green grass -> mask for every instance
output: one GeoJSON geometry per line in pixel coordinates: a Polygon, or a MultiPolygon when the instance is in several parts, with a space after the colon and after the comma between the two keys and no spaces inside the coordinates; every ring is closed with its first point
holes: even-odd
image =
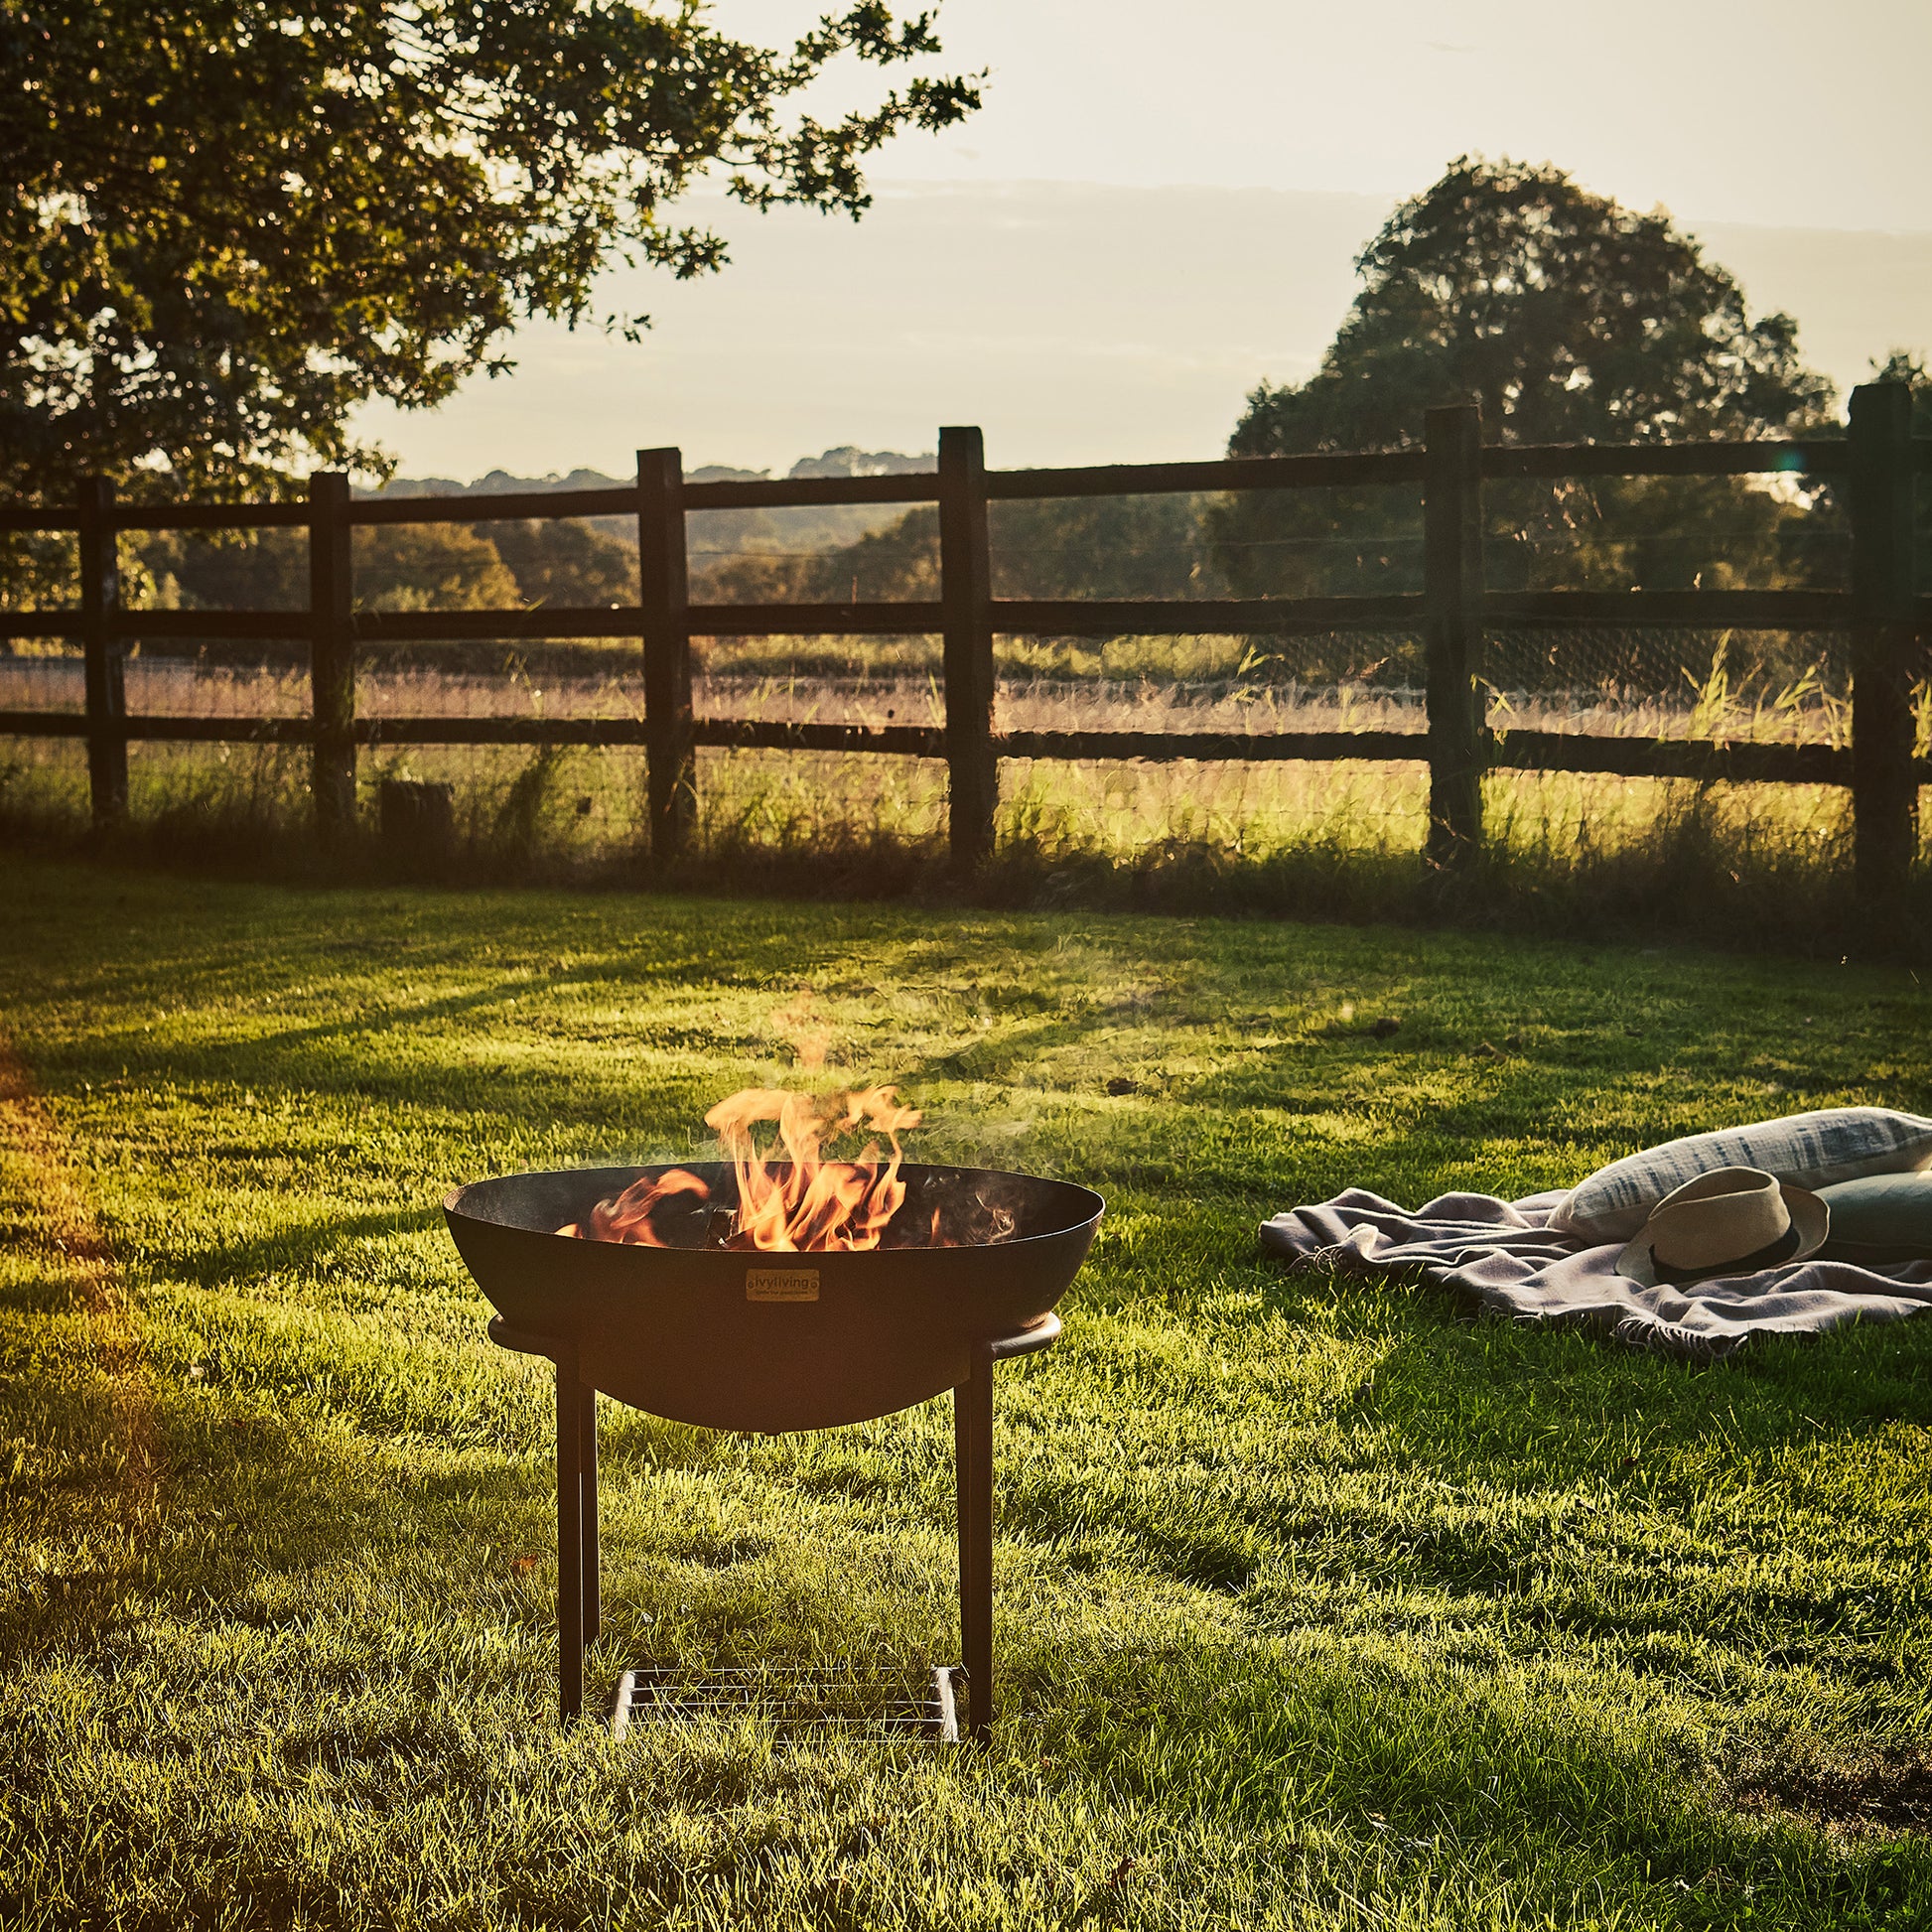
{"type": "MultiPolygon", "coordinates": [[[[0,1193],[0,1923],[8,1927],[1922,1927],[1932,1920],[1926,1722],[1932,1717],[1932,1320],[1764,1346],[1703,1371],[1569,1333],[1476,1322],[1437,1292],[1287,1275],[1255,1253],[1257,1218],[1357,1182],[1412,1201],[1449,1186],[1526,1192],[1682,1130],[1845,1100],[1932,1109],[1926,996],[1907,971],[1362,928],[606,896],[309,891],[0,862],[0,1018],[52,1115],[13,1105],[0,1193]],[[997,1574],[1005,1705],[987,1755],[843,1740],[783,1744],[754,1727],[559,1733],[554,1719],[548,1386],[536,1366],[493,1350],[436,1205],[451,1181],[523,1165],[683,1154],[708,1102],[750,1080],[796,1079],[794,1045],[822,1028],[837,1076],[897,1079],[930,1113],[914,1151],[1056,1172],[1100,1186],[1110,1211],[1053,1352],[1003,1373],[997,1574]]],[[[945,1402],[873,1425],[800,1438],[741,1439],[606,1412],[606,1635],[592,1657],[599,1696],[626,1663],[877,1661],[908,1667],[953,1653],[945,1402]]]]}

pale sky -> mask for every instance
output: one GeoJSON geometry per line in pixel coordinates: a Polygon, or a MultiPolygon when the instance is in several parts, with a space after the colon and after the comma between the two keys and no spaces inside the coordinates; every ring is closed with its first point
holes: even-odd
{"type": "MultiPolygon", "coordinates": [[[[989,69],[985,108],[958,129],[897,144],[872,165],[880,203],[859,226],[792,211],[762,220],[704,199],[732,241],[733,265],[700,284],[613,277],[613,299],[649,309],[658,325],[640,345],[537,326],[515,340],[516,375],[474,383],[432,417],[371,411],[366,424],[418,475],[625,469],[640,444],[678,443],[688,460],[773,468],[837,443],[923,451],[940,422],[981,421],[996,466],[1216,455],[1254,382],[1305,376],[1331,336],[1353,290],[1350,260],[1397,199],[1420,191],[1464,150],[1559,164],[1589,188],[1641,208],[1663,204],[1740,278],[1753,308],[1795,313],[1805,352],[1845,387],[1894,345],[1932,349],[1932,115],[1915,96],[1932,70],[1932,0],[1754,1],[1572,0],[1357,0],[1349,6],[1200,0],[943,0],[944,67],[989,69]]],[[[719,22],[749,37],[782,37],[820,11],[797,0],[717,0],[719,22]]],[[[838,75],[812,104],[835,107],[853,86],[838,75]]]]}
{"type": "MultiPolygon", "coordinates": [[[[1086,181],[1139,186],[1184,184],[1361,192],[1391,198],[1415,192],[1464,149],[1557,162],[1600,191],[1642,207],[1661,202],[1689,217],[1796,226],[1932,229],[1932,120],[1923,93],[1932,65],[1932,5],[1915,0],[942,0],[938,16],[949,68],[991,69],[984,109],[960,127],[882,156],[877,178],[1086,181]]],[[[777,37],[821,10],[798,0],[720,0],[715,16],[748,36],[777,37]]]]}

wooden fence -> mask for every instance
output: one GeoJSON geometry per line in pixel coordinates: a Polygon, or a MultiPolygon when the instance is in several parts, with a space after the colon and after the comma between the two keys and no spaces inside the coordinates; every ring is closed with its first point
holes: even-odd
{"type": "Polygon", "coordinates": [[[951,854],[968,869],[992,848],[1000,759],[1428,760],[1430,857],[1452,865],[1481,845],[1481,774],[1499,767],[1849,785],[1860,891],[1875,901],[1902,886],[1917,848],[1917,792],[1932,770],[1915,753],[1911,671],[1920,638],[1932,635],[1932,601],[1914,581],[1916,480],[1932,467],[1932,439],[1913,439],[1910,387],[1886,382],[1854,391],[1847,434],[1813,441],[1573,446],[1484,445],[1472,405],[1428,411],[1423,447],[1399,452],[989,472],[978,428],[942,429],[936,473],[884,477],[685,483],[678,450],[641,451],[634,483],[593,490],[355,500],[341,474],[312,477],[307,503],[119,505],[105,482],[86,483],[71,512],[0,505],[0,530],[77,532],[81,598],[71,611],[0,614],[0,636],[77,639],[85,655],[85,713],[0,711],[0,733],[85,736],[95,821],[125,812],[130,740],[308,743],[319,835],[338,844],[355,828],[357,749],[380,744],[641,745],[647,754],[649,841],[654,857],[678,854],[692,832],[698,747],[876,752],[947,760],[951,854]],[[1424,494],[1424,588],[1420,594],[1250,600],[1036,600],[993,596],[987,505],[1018,498],[1417,484],[1424,494]],[[1411,629],[1426,641],[1427,735],[1382,731],[1279,734],[995,731],[995,634],[1063,636],[1324,633],[1352,629],[1411,629]],[[1740,476],[1765,472],[1844,480],[1855,562],[1850,591],[1486,592],[1481,541],[1484,483],[1527,478],[1740,476]],[[1517,626],[1852,631],[1852,747],[1600,737],[1487,727],[1479,682],[1485,633],[1517,626]],[[350,532],[358,525],[617,514],[636,516],[641,587],[638,607],[374,613],[353,610],[350,532]],[[688,601],[685,513],[704,509],[937,502],[942,592],[936,602],[706,605],[688,601]],[[359,643],[641,636],[643,719],[357,717],[355,656],[359,643]],[[693,714],[691,637],[924,633],[943,637],[944,726],[895,727],[703,719],[693,714]],[[119,601],[115,538],[121,530],[306,526],[312,563],[310,609],[295,613],[129,610],[119,601]],[[185,638],[306,638],[311,651],[312,716],[292,719],[128,716],[121,655],[129,641],[185,638]]]}

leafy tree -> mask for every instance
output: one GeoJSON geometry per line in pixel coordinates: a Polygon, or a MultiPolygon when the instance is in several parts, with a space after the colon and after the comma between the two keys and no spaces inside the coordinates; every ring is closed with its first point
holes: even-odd
{"type": "Polygon", "coordinates": [[[1130,496],[1020,499],[991,505],[989,519],[996,593],[1003,596],[1048,599],[1098,598],[1178,598],[1211,593],[1219,587],[1206,579],[1198,557],[1196,504],[1186,495],[1153,494],[1130,496]]]}
{"type": "Polygon", "coordinates": [[[515,608],[521,601],[518,582],[491,539],[469,526],[438,524],[380,524],[357,530],[354,537],[354,597],[358,610],[419,611],[515,608]]]}
{"type": "MultiPolygon", "coordinates": [[[[1196,512],[1189,497],[1150,495],[1118,497],[1021,499],[991,504],[988,518],[996,596],[1052,599],[1084,597],[1145,598],[1188,597],[1210,589],[1197,556],[1196,512]]],[[[882,530],[813,555],[765,556],[754,552],[728,559],[707,571],[705,595],[729,602],[937,599],[940,591],[937,507],[920,504],[882,530]]]]}
{"type": "MultiPolygon", "coordinates": [[[[300,530],[269,529],[211,540],[173,532],[147,533],[125,546],[140,581],[153,588],[135,600],[146,605],[192,610],[303,610],[310,596],[308,537],[300,530]]],[[[379,524],[356,531],[353,544],[355,601],[358,609],[412,611],[515,607],[530,601],[491,538],[465,524],[379,524]]]]}
{"type": "MultiPolygon", "coordinates": [[[[1790,317],[1750,318],[1741,289],[1663,213],[1637,214],[1581,188],[1559,169],[1461,158],[1425,194],[1400,206],[1356,262],[1364,285],[1318,370],[1302,385],[1258,386],[1228,445],[1231,457],[1410,446],[1420,441],[1427,407],[1474,397],[1492,442],[1672,441],[1779,436],[1819,426],[1831,401],[1830,383],[1802,365],[1790,317]]],[[[1776,583],[1804,573],[1790,546],[1806,505],[1739,480],[1634,480],[1508,483],[1489,487],[1490,579],[1498,588],[1690,587],[1776,583]]],[[[1212,553],[1234,590],[1245,596],[1413,590],[1421,586],[1420,508],[1414,490],[1248,492],[1222,500],[1207,519],[1212,553]]]]}
{"type": "Polygon", "coordinates": [[[122,588],[130,603],[152,607],[208,610],[302,611],[308,607],[311,592],[307,531],[272,528],[213,537],[168,531],[135,534],[122,543],[122,588]]]}
{"type": "Polygon", "coordinates": [[[819,551],[756,547],[756,536],[744,549],[708,562],[693,574],[693,595],[722,603],[932,600],[939,595],[938,518],[933,505],[916,505],[887,527],[819,551]]]}
{"type": "Polygon", "coordinates": [[[636,604],[638,593],[637,554],[634,539],[627,543],[579,519],[543,519],[474,526],[477,537],[490,542],[515,579],[515,601],[527,606],[588,607],[636,604]]]}
{"type": "Polygon", "coordinates": [[[1426,193],[1400,206],[1355,263],[1364,285],[1316,375],[1298,387],[1259,387],[1229,445],[1232,456],[1325,449],[1401,447],[1417,439],[1426,406],[1474,396],[1490,438],[1506,441],[1675,441],[1781,433],[1816,420],[1830,402],[1830,385],[1797,358],[1795,322],[1783,314],[1750,321],[1741,290],[1660,211],[1641,215],[1581,188],[1560,170],[1462,157],[1426,193]]]}
{"type": "Polygon", "coordinates": [[[350,412],[374,397],[411,409],[438,404],[476,369],[504,370],[503,336],[524,315],[635,330],[647,319],[595,314],[593,278],[614,257],[692,277],[724,262],[720,238],[671,218],[677,199],[710,170],[752,207],[795,203],[857,215],[869,204],[860,164],[900,128],[947,126],[978,104],[968,78],[919,76],[836,120],[793,111],[794,96],[842,55],[883,69],[937,51],[930,11],[900,19],[884,0],[852,0],[783,49],[764,48],[718,32],[698,0],[396,0],[291,8],[248,0],[0,0],[0,68],[8,78],[0,145],[0,490],[64,497],[77,475],[101,471],[146,493],[271,485],[298,460],[384,472],[385,459],[350,435],[350,412]]]}

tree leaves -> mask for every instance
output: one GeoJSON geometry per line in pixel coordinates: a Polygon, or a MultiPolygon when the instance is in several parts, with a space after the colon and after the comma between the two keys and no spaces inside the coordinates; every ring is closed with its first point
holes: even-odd
{"type": "Polygon", "coordinates": [[[1580,188],[1559,170],[1462,157],[1425,194],[1400,206],[1357,260],[1363,289],[1315,376],[1300,387],[1258,387],[1229,446],[1234,456],[1305,450],[1401,447],[1419,441],[1426,407],[1475,397],[1490,440],[1533,442],[1680,440],[1782,435],[1817,423],[1831,404],[1831,385],[1799,361],[1794,321],[1783,314],[1750,321],[1741,290],[1660,211],[1640,215],[1580,188]]]}
{"type": "Polygon", "coordinates": [[[12,79],[0,125],[8,191],[0,212],[0,481],[11,492],[65,498],[78,475],[101,471],[140,494],[275,487],[300,460],[386,473],[386,459],[350,436],[348,415],[373,397],[407,408],[434,407],[478,368],[505,368],[500,342],[521,316],[636,331],[642,319],[597,314],[593,281],[613,258],[698,276],[724,264],[724,243],[702,227],[673,223],[666,212],[709,170],[751,205],[807,204],[858,215],[868,204],[862,161],[900,129],[948,126],[979,104],[973,79],[923,75],[829,123],[784,110],[834,59],[891,67],[938,52],[930,12],[903,19],[874,0],[826,16],[790,48],[767,49],[718,34],[695,4],[648,10],[617,0],[434,0],[382,5],[320,4],[297,14],[253,0],[89,0],[86,5],[0,0],[0,69],[12,79]]]}
{"type": "MultiPolygon", "coordinates": [[[[1476,399],[1487,440],[1536,443],[1630,442],[1778,437],[1820,427],[1833,397],[1829,382],[1802,364],[1789,316],[1749,317],[1741,289],[1661,211],[1640,215],[1582,189],[1558,169],[1461,157],[1424,194],[1400,206],[1356,261],[1364,285],[1318,370],[1303,385],[1259,385],[1228,444],[1231,457],[1404,447],[1420,443],[1430,406],[1476,399]]],[[[1495,589],[1683,588],[1812,580],[1810,560],[1791,551],[1807,506],[1739,480],[1607,479],[1493,484],[1486,490],[1495,589]]],[[[1226,499],[1207,517],[1212,559],[1239,595],[1407,592],[1421,589],[1421,527],[1415,490],[1342,488],[1288,492],[1254,491],[1226,499]]]]}

